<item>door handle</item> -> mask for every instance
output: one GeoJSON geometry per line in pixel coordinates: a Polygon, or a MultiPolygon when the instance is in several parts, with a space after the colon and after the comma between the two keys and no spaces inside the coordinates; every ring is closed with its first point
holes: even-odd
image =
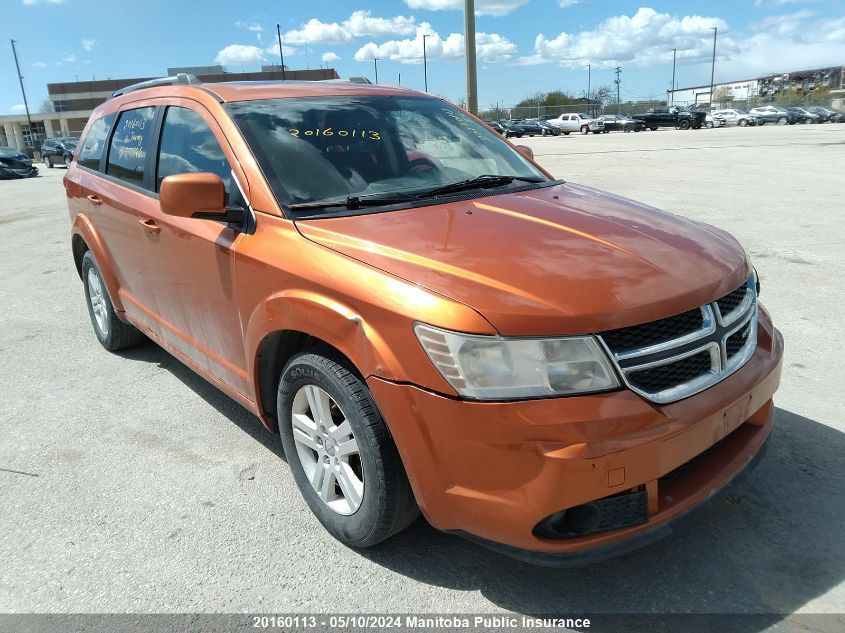
{"type": "Polygon", "coordinates": [[[88,195],[87,198],[90,202],[97,206],[101,206],[103,202],[101,198],[94,194],[90,195],[88,195]]]}
{"type": "Polygon", "coordinates": [[[142,218],[137,221],[144,229],[147,232],[151,234],[159,234],[162,228],[152,219],[144,219],[142,218]]]}

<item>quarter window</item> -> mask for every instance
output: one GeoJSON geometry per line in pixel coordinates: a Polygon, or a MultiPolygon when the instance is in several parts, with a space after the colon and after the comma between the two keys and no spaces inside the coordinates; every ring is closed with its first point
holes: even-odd
{"type": "Polygon", "coordinates": [[[109,114],[95,121],[91,126],[82,144],[77,160],[77,165],[96,170],[99,169],[100,161],[107,141],[108,133],[114,119],[114,114],[109,114]]]}
{"type": "Polygon", "coordinates": [[[161,135],[158,160],[158,170],[155,191],[159,190],[162,180],[167,176],[185,173],[208,172],[218,175],[223,181],[228,196],[231,189],[231,168],[219,143],[205,120],[195,111],[181,107],[172,106],[167,109],[161,135]]]}
{"type": "Polygon", "coordinates": [[[122,112],[116,125],[109,150],[107,168],[106,173],[130,184],[143,187],[145,163],[151,137],[155,110],[155,107],[146,107],[122,112]]]}

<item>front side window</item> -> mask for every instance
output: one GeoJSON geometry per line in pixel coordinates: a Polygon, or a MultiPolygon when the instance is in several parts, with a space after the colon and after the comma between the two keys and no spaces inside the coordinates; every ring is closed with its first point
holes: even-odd
{"type": "Polygon", "coordinates": [[[547,181],[546,177],[490,129],[444,101],[428,97],[354,96],[301,99],[278,99],[230,103],[227,107],[252,149],[279,202],[287,206],[351,197],[398,195],[423,196],[425,192],[479,177],[513,176],[517,183],[547,181]]]}
{"type": "Polygon", "coordinates": [[[92,169],[98,170],[100,162],[107,140],[109,131],[115,116],[114,114],[109,114],[95,121],[91,126],[83,142],[77,158],[77,165],[92,169]]]}
{"type": "Polygon", "coordinates": [[[156,184],[156,191],[159,190],[162,180],[167,176],[185,173],[208,172],[216,174],[223,180],[227,194],[231,191],[231,168],[219,143],[206,122],[197,112],[183,107],[172,106],[167,109],[162,129],[159,151],[156,184]]]}
{"type": "Polygon", "coordinates": [[[138,186],[144,186],[144,170],[151,137],[155,111],[155,107],[145,107],[122,112],[116,124],[109,149],[106,173],[130,184],[138,186]]]}

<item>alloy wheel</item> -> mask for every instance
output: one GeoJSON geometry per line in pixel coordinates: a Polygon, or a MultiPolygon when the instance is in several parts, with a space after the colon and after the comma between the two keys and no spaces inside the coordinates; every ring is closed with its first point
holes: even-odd
{"type": "Polygon", "coordinates": [[[105,290],[102,281],[94,268],[88,269],[87,281],[89,301],[94,315],[95,322],[103,337],[107,337],[109,332],[109,319],[108,310],[105,297],[105,290]]]}
{"type": "Polygon", "coordinates": [[[364,491],[363,470],[358,445],[348,421],[336,401],[322,388],[312,384],[300,387],[293,399],[291,421],[297,454],[306,476],[317,495],[329,508],[341,515],[352,515],[361,507],[364,491]]]}

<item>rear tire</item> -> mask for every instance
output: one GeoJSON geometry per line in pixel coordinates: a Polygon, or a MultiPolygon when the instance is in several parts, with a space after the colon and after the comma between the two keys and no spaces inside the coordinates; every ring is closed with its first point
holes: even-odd
{"type": "Polygon", "coordinates": [[[315,348],[295,355],[282,370],[278,388],[277,407],[280,435],[286,457],[299,490],[314,515],[331,535],[348,546],[364,548],[375,545],[408,527],[420,514],[397,449],[382,417],[364,381],[346,360],[329,348],[315,348]]]}
{"type": "Polygon", "coordinates": [[[680,120],[678,127],[682,130],[686,130],[690,128],[690,122],[686,120],[682,120],[681,122],[680,120]]]}
{"type": "Polygon", "coordinates": [[[570,134],[570,131],[563,131],[562,134],[566,136],[570,134]]]}
{"type": "Polygon", "coordinates": [[[658,127],[655,126],[648,128],[652,131],[657,131],[658,127]]]}
{"type": "Polygon", "coordinates": [[[82,275],[87,306],[95,334],[104,348],[110,351],[117,351],[137,345],[145,338],[143,334],[133,326],[120,320],[114,308],[98,267],[90,251],[87,251],[82,258],[82,275]]]}
{"type": "Polygon", "coordinates": [[[53,168],[53,163],[49,155],[48,155],[44,157],[44,162],[48,168],[53,168]]]}

